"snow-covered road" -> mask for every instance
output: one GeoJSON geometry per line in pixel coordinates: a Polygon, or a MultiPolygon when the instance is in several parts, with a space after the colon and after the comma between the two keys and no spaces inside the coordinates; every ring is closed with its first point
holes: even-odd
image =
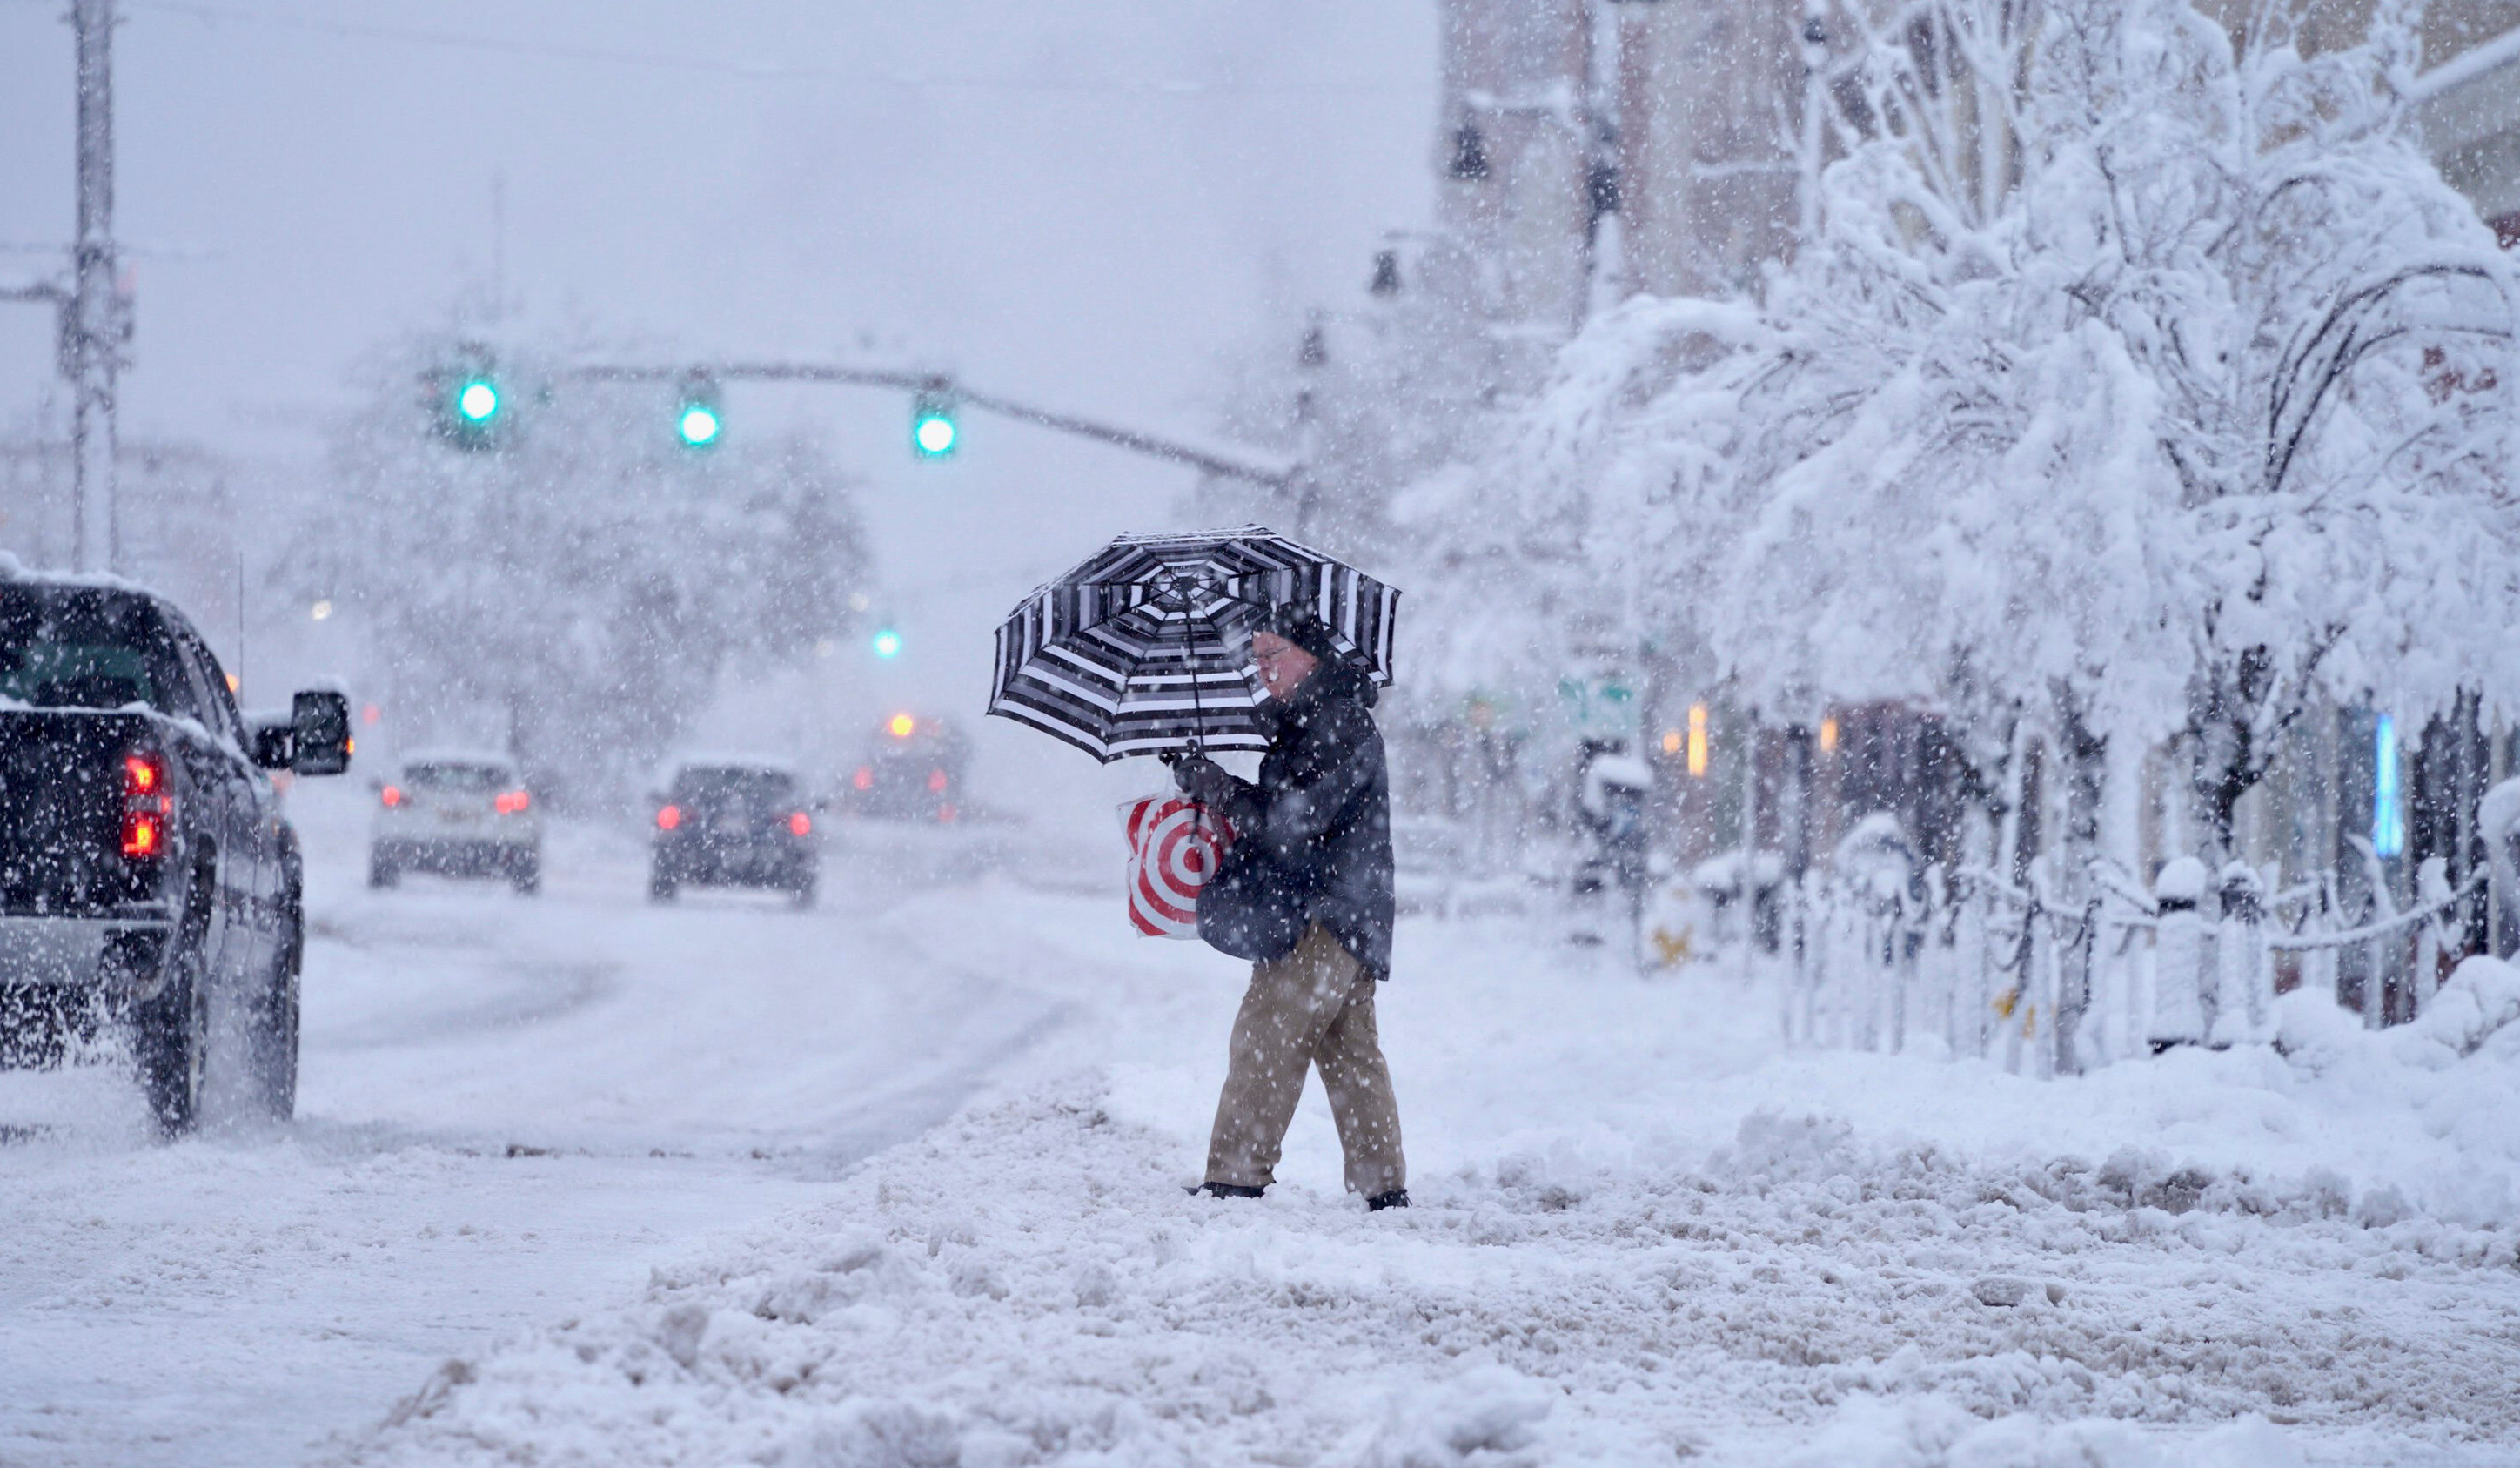
{"type": "Polygon", "coordinates": [[[579,830],[556,850],[543,899],[431,883],[382,896],[351,885],[354,827],[314,822],[333,852],[316,886],[303,1120],[286,1134],[146,1144],[130,1098],[90,1077],[7,1078],[0,1155],[0,1463],[479,1464],[1696,1463],[1959,1468],[2506,1464],[2520,1459],[2519,972],[2489,963],[2435,1025],[2371,1036],[2299,997],[2285,1001],[2291,1053],[2185,1054],[2043,1083],[1990,1065],[1779,1047],[1773,993],[1720,964],[1642,980],[1521,920],[1406,921],[1380,1015],[1400,1091],[1418,1207],[1374,1216],[1344,1195],[1326,1106],[1310,1091],[1270,1199],[1190,1199],[1241,971],[1201,945],[1140,940],[1121,921],[1112,849],[982,832],[854,831],[827,870],[823,912],[724,895],[651,910],[631,840],[579,830]]]}
{"type": "Polygon", "coordinates": [[[491,885],[414,880],[395,893],[364,889],[360,790],[302,793],[311,918],[299,1122],[284,1134],[231,1131],[167,1147],[149,1142],[135,1094],[111,1074],[0,1075],[0,1464],[270,1464],[304,1461],[338,1434],[366,1427],[446,1357],[637,1292],[654,1261],[693,1239],[814,1201],[848,1165],[947,1116],[985,1073],[1056,1021],[1058,1005],[997,974],[914,956],[877,916],[945,863],[972,861],[973,841],[836,848],[819,912],[797,913],[776,899],[699,893],[667,910],[646,904],[640,847],[624,833],[557,828],[544,896],[522,900],[491,885]]]}

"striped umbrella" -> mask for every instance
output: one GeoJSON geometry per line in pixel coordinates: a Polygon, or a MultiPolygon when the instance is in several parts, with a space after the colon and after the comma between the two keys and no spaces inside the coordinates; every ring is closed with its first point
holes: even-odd
{"type": "Polygon", "coordinates": [[[987,713],[1016,720],[1081,747],[1103,761],[1193,745],[1212,750],[1265,750],[1268,740],[1252,711],[1265,695],[1249,657],[1249,637],[1274,605],[1297,601],[1315,610],[1347,655],[1377,684],[1390,684],[1397,591],[1377,580],[1260,526],[1194,534],[1126,535],[1024,599],[998,631],[995,678],[987,713]]]}

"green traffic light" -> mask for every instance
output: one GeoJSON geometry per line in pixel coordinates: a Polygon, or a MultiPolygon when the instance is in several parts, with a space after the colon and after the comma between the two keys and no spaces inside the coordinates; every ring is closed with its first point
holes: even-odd
{"type": "Polygon", "coordinates": [[[885,628],[876,633],[872,641],[872,649],[878,658],[890,659],[901,653],[902,639],[896,630],[885,628]]]}
{"type": "Polygon", "coordinates": [[[496,384],[486,378],[472,378],[463,383],[456,394],[455,405],[458,413],[467,423],[474,425],[486,424],[499,413],[502,399],[496,384]]]}
{"type": "Polygon", "coordinates": [[[690,448],[704,448],[718,440],[723,428],[722,420],[713,408],[703,403],[690,403],[685,406],[677,422],[677,429],[682,442],[690,448]]]}
{"type": "Polygon", "coordinates": [[[929,410],[919,415],[915,420],[913,429],[914,445],[924,458],[940,458],[951,454],[958,440],[958,429],[953,418],[940,410],[929,410]]]}

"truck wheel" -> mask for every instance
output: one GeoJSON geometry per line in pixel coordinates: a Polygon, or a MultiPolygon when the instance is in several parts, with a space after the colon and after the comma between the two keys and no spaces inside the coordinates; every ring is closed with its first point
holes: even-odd
{"type": "Polygon", "coordinates": [[[302,911],[292,902],[285,946],[257,1007],[252,1071],[264,1111],[271,1121],[285,1123],[292,1119],[299,1058],[300,998],[303,945],[302,911]]]}
{"type": "Polygon", "coordinates": [[[538,850],[525,852],[510,862],[511,881],[515,891],[521,895],[536,895],[540,888],[540,863],[538,850]]]}
{"type": "Polygon", "coordinates": [[[796,910],[808,910],[814,907],[817,899],[818,882],[816,874],[807,873],[796,881],[790,889],[791,903],[796,910]]]}
{"type": "Polygon", "coordinates": [[[144,1092],[162,1134],[170,1139],[190,1133],[198,1122],[209,1030],[206,945],[208,918],[205,900],[198,896],[171,939],[175,951],[166,957],[167,978],[156,997],[136,1007],[133,1017],[132,1045],[144,1092]]]}
{"type": "Polygon", "coordinates": [[[395,887],[399,882],[400,870],[393,861],[382,851],[372,850],[368,883],[371,888],[382,889],[395,887]]]}
{"type": "Polygon", "coordinates": [[[652,867],[649,895],[651,902],[664,903],[674,901],[677,895],[679,883],[675,875],[658,863],[652,867]]]}

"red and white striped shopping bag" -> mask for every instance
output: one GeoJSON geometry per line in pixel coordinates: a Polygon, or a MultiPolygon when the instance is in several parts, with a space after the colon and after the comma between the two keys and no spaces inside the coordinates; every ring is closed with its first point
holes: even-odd
{"type": "Polygon", "coordinates": [[[1126,802],[1119,808],[1131,850],[1125,869],[1130,920],[1143,935],[1194,939],[1197,935],[1196,904],[1199,891],[1215,875],[1222,851],[1235,837],[1230,824],[1183,795],[1165,794],[1126,802]]]}

